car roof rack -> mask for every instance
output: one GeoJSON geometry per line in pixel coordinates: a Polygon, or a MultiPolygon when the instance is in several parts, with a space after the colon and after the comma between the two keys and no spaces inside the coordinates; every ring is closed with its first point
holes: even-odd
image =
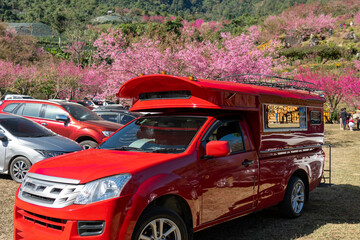
{"type": "Polygon", "coordinates": [[[294,79],[290,78],[276,76],[272,75],[253,73],[248,73],[246,74],[239,74],[226,76],[218,79],[219,80],[224,80],[230,78],[240,83],[271,87],[275,88],[284,89],[291,89],[302,90],[319,94],[324,92],[316,88],[315,84],[308,82],[294,79]]]}

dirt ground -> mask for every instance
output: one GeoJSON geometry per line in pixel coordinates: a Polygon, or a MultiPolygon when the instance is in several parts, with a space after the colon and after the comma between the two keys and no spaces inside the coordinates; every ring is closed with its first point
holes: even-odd
{"type": "Polygon", "coordinates": [[[13,219],[12,215],[13,213],[14,197],[17,190],[20,184],[18,184],[13,181],[12,181],[10,177],[6,175],[0,175],[0,239],[3,240],[8,240],[12,239],[13,227],[13,219]]]}
{"type": "MultiPolygon", "coordinates": [[[[360,131],[340,131],[338,125],[326,125],[325,142],[332,144],[332,187],[319,187],[310,194],[310,200],[306,206],[304,214],[300,218],[288,220],[281,217],[276,207],[270,208],[211,228],[195,233],[194,240],[229,240],[252,239],[269,239],[284,240],[299,239],[303,240],[314,239],[337,239],[341,240],[354,239],[360,239],[360,136],[360,131]]],[[[1,191],[0,200],[0,240],[12,240],[13,224],[12,216],[13,212],[14,196],[19,185],[11,180],[8,176],[0,175],[0,187],[1,191]]]]}

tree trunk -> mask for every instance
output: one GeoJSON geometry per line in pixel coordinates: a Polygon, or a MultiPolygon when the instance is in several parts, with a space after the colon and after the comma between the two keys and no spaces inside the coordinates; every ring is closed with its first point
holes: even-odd
{"type": "Polygon", "coordinates": [[[59,48],[61,48],[61,43],[62,45],[61,40],[61,34],[59,34],[59,40],[58,45],[59,43],[59,48]]]}

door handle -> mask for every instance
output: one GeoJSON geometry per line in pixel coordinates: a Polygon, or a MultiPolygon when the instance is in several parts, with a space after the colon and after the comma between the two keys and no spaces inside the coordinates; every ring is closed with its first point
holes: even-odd
{"type": "Polygon", "coordinates": [[[245,159],[242,163],[243,166],[248,166],[254,163],[254,160],[251,160],[245,159]]]}
{"type": "Polygon", "coordinates": [[[42,121],[41,125],[45,126],[49,125],[47,123],[43,122],[42,121]]]}

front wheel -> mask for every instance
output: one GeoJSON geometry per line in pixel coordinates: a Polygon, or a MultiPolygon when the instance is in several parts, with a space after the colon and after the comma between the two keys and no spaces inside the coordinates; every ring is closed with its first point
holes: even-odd
{"type": "Polygon", "coordinates": [[[9,171],[11,177],[15,182],[20,183],[24,180],[25,176],[30,168],[31,167],[31,163],[27,158],[23,157],[17,157],[11,162],[9,171]]]}
{"type": "Polygon", "coordinates": [[[178,214],[171,210],[163,207],[154,207],[150,209],[141,217],[136,225],[132,238],[132,240],[143,240],[147,239],[158,240],[189,240],[188,232],[185,224],[181,217],[178,214]]]}
{"type": "Polygon", "coordinates": [[[293,218],[301,216],[303,212],[306,196],[306,191],[304,183],[300,178],[294,176],[290,180],[286,189],[285,195],[283,200],[279,206],[281,214],[286,217],[291,218],[293,218]]]}
{"type": "Polygon", "coordinates": [[[79,143],[83,149],[87,149],[94,148],[99,144],[97,142],[90,140],[85,140],[83,141],[82,141],[79,143]]]}

